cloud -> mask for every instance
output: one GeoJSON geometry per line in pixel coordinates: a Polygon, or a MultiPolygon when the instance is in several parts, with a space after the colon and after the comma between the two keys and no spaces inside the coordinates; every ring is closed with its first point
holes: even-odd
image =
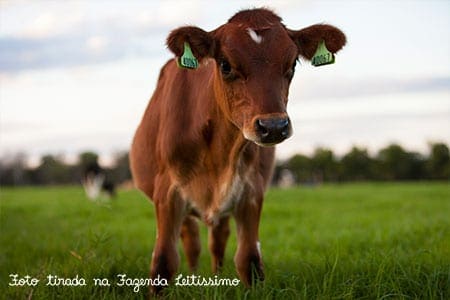
{"type": "Polygon", "coordinates": [[[322,78],[319,80],[309,80],[305,83],[296,82],[297,85],[301,85],[301,87],[296,89],[299,97],[306,99],[331,98],[366,97],[381,95],[409,93],[443,91],[450,91],[450,76],[435,77],[409,78],[408,79],[386,78],[341,79],[328,77],[322,78]]]}
{"type": "Polygon", "coordinates": [[[57,27],[57,19],[55,15],[49,12],[44,12],[37,17],[31,25],[24,29],[22,34],[24,37],[33,38],[42,38],[51,36],[56,35],[55,30],[57,27]]]}
{"type": "Polygon", "coordinates": [[[110,6],[106,7],[97,3],[83,3],[71,2],[67,5],[60,5],[56,3],[37,4],[31,5],[34,10],[23,5],[10,5],[1,11],[0,44],[0,73],[14,73],[30,69],[53,68],[100,63],[118,60],[130,55],[153,55],[157,49],[159,54],[164,53],[164,37],[170,30],[171,26],[167,20],[163,22],[164,16],[158,15],[158,11],[152,8],[153,4],[144,6],[137,6],[133,3],[127,6],[114,3],[110,6]],[[92,12],[100,12],[93,15],[92,12]]]}
{"type": "Polygon", "coordinates": [[[23,70],[56,67],[65,67],[82,64],[91,63],[95,63],[101,61],[107,61],[121,56],[121,49],[114,48],[106,53],[101,57],[96,56],[90,48],[84,45],[89,38],[85,37],[78,37],[74,38],[53,38],[42,40],[7,38],[0,39],[0,71],[3,73],[12,73],[23,70]]]}
{"type": "Polygon", "coordinates": [[[168,29],[153,28],[145,33],[133,32],[126,30],[106,31],[100,30],[97,32],[82,32],[70,35],[36,39],[32,38],[4,37],[0,37],[0,73],[14,73],[26,70],[36,69],[57,68],[99,63],[112,61],[122,59],[128,55],[141,56],[161,55],[165,51],[164,38],[164,34],[168,29]],[[155,43],[155,39],[159,41],[155,43]]]}
{"type": "Polygon", "coordinates": [[[164,24],[170,25],[185,22],[187,18],[186,13],[189,13],[189,19],[199,19],[200,15],[205,8],[202,6],[206,4],[204,2],[202,5],[201,1],[195,0],[189,1],[162,1],[158,8],[158,21],[164,24]]]}
{"type": "Polygon", "coordinates": [[[92,36],[87,39],[86,44],[88,50],[95,54],[100,54],[104,52],[109,43],[109,39],[107,37],[103,36],[92,36]]]}

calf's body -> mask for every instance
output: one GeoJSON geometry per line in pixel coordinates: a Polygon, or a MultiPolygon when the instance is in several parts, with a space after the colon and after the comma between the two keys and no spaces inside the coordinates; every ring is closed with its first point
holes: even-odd
{"type": "Polygon", "coordinates": [[[258,229],[264,193],[270,179],[274,158],[274,145],[291,136],[290,122],[286,112],[288,89],[298,54],[310,59],[319,41],[324,40],[334,54],[345,44],[345,36],[337,28],[327,25],[315,25],[299,31],[293,31],[286,28],[278,16],[265,8],[239,12],[226,24],[209,33],[195,27],[183,27],[173,31],[168,38],[168,46],[177,56],[181,56],[184,43],[189,43],[194,54],[201,62],[197,70],[180,69],[173,58],[161,70],[156,89],[136,133],[130,153],[132,173],[135,183],[155,204],[157,223],[157,237],[152,259],[151,277],[172,278],[180,264],[176,245],[180,236],[190,268],[195,271],[200,251],[199,233],[197,219],[203,220],[209,227],[209,248],[212,255],[212,268],[216,273],[222,265],[226,245],[229,234],[229,219],[232,215],[236,221],[238,246],[234,259],[237,271],[243,283],[248,286],[254,278],[264,279],[262,259],[259,244],[258,229]]]}

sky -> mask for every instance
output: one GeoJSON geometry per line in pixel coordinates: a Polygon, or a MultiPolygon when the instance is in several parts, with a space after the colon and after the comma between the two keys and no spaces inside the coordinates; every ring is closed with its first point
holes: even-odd
{"type": "Polygon", "coordinates": [[[165,40],[170,31],[180,26],[194,25],[210,31],[224,23],[240,9],[265,6],[274,9],[289,29],[300,29],[316,23],[331,23],[345,32],[348,42],[344,49],[336,55],[336,64],[316,68],[305,60],[298,65],[291,85],[288,112],[293,123],[294,136],[277,147],[278,159],[284,159],[298,152],[309,154],[317,147],[329,147],[341,156],[354,145],[365,147],[373,154],[390,143],[399,143],[409,150],[426,153],[429,142],[450,142],[450,1],[199,1],[0,1],[0,157],[5,159],[19,153],[25,153],[33,164],[44,154],[64,155],[68,161],[84,150],[99,152],[106,164],[115,153],[128,150],[134,133],[156,85],[157,76],[162,65],[173,56],[166,48],[165,40]]]}

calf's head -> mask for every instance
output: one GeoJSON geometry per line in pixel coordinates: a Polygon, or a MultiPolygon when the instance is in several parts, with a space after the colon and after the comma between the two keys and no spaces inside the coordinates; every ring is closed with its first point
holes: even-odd
{"type": "Polygon", "coordinates": [[[260,145],[269,146],[282,142],[292,134],[291,123],[286,111],[289,85],[293,77],[297,60],[299,56],[309,60],[313,57],[319,43],[323,40],[330,52],[335,53],[341,49],[346,43],[345,35],[337,28],[329,25],[318,24],[299,30],[289,30],[281,23],[281,19],[271,11],[266,9],[243,10],[234,16],[225,24],[209,33],[197,27],[188,26],[179,28],[171,32],[167,40],[168,47],[177,56],[182,56],[185,42],[189,44],[195,57],[201,62],[215,62],[214,87],[218,104],[229,120],[241,130],[245,138],[260,145]]]}

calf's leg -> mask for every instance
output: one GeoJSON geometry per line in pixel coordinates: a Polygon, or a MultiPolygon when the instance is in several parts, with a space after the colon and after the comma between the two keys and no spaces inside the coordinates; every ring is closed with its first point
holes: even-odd
{"type": "Polygon", "coordinates": [[[212,257],[212,271],[217,274],[223,265],[223,262],[227,241],[230,234],[229,223],[229,216],[220,219],[218,224],[210,226],[208,234],[209,239],[208,243],[209,247],[212,257]]]}
{"type": "MultiPolygon", "coordinates": [[[[157,222],[157,235],[156,242],[152,257],[151,270],[150,278],[164,278],[170,281],[178,268],[180,259],[177,249],[177,242],[180,235],[181,226],[184,218],[185,208],[185,203],[176,191],[168,192],[164,192],[163,186],[155,198],[155,203],[157,222]],[[167,198],[159,197],[162,195],[167,195],[167,198]]],[[[154,293],[158,293],[164,286],[152,286],[151,288],[154,293]]]]}
{"type": "Polygon", "coordinates": [[[253,197],[241,199],[238,204],[235,210],[235,215],[237,230],[238,247],[234,259],[237,271],[241,280],[247,287],[251,285],[255,279],[264,280],[264,275],[262,258],[259,247],[258,229],[262,202],[262,197],[257,200],[253,197]]]}
{"type": "Polygon", "coordinates": [[[199,226],[195,217],[191,216],[185,216],[181,229],[181,238],[184,250],[188,263],[191,272],[195,271],[198,265],[198,261],[201,250],[201,246],[199,232],[199,226]]]}

